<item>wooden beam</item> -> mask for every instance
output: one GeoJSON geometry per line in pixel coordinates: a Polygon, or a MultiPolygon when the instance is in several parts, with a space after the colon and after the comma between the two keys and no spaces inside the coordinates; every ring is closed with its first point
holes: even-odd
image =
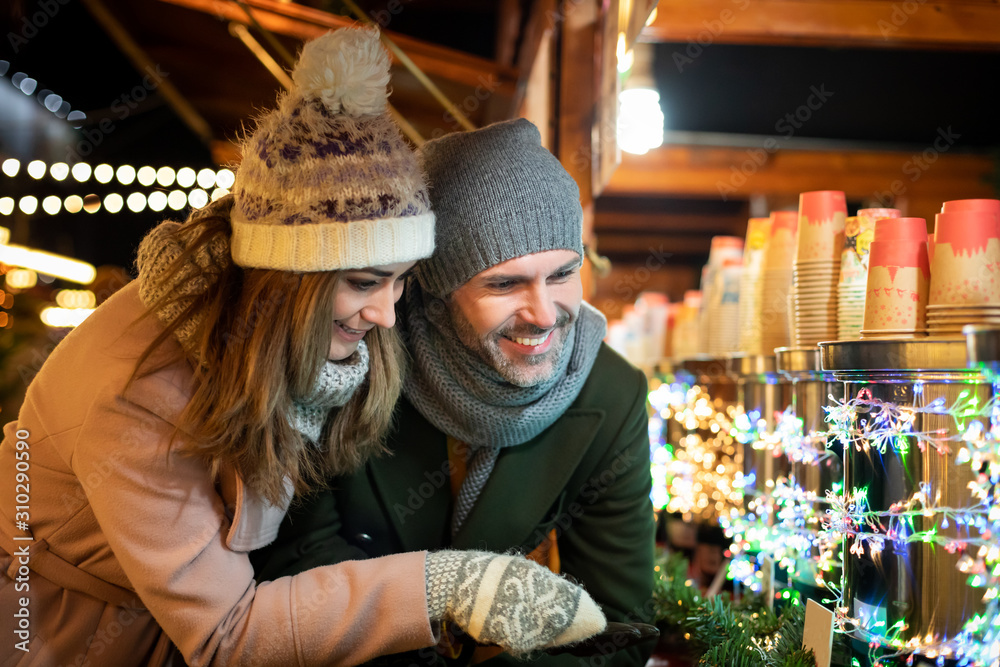
{"type": "Polygon", "coordinates": [[[605,250],[603,243],[606,234],[612,233],[625,234],[632,232],[651,233],[690,233],[693,229],[705,236],[744,233],[748,218],[741,215],[715,216],[688,214],[681,215],[650,212],[608,211],[597,209],[594,229],[601,241],[601,251],[605,250]]]}
{"type": "MultiPolygon", "coordinates": [[[[517,43],[520,32],[522,13],[519,0],[500,0],[496,10],[496,17],[497,21],[496,34],[495,61],[499,64],[505,66],[513,66],[517,49],[517,43]]],[[[522,70],[522,76],[526,75],[522,70]]]]}
{"type": "Polygon", "coordinates": [[[627,260],[641,263],[647,257],[653,260],[662,259],[667,262],[674,261],[677,257],[696,255],[706,259],[710,249],[712,235],[691,233],[685,234],[625,234],[599,233],[600,251],[614,262],[627,260]]]}
{"type": "Polygon", "coordinates": [[[989,179],[996,165],[988,156],[948,153],[946,143],[941,141],[937,149],[931,141],[926,150],[872,152],[798,150],[778,150],[770,154],[763,147],[754,149],[667,145],[641,156],[625,154],[621,165],[613,175],[605,193],[609,195],[692,197],[744,200],[755,194],[782,197],[813,190],[839,189],[855,200],[882,200],[904,197],[926,200],[996,197],[989,179]]]}
{"type": "MultiPolygon", "coordinates": [[[[518,73],[515,68],[501,66],[491,60],[433,44],[395,32],[385,31],[422,71],[436,77],[474,87],[481,87],[509,98],[513,97],[518,73]]],[[[312,39],[330,30],[357,24],[353,19],[293,3],[276,0],[245,0],[262,27],[274,33],[303,40],[312,39]]],[[[222,19],[248,24],[249,20],[240,6],[228,0],[159,0],[164,2],[214,15],[222,19]]]]}
{"type": "MultiPolygon", "coordinates": [[[[598,17],[598,4],[596,0],[584,0],[567,9],[569,2],[564,2],[563,10],[559,60],[559,70],[557,156],[578,185],[584,210],[588,210],[593,200],[591,165],[592,148],[591,141],[596,101],[594,49],[598,17]]],[[[591,241],[593,219],[585,215],[583,235],[585,243],[591,241]]]]}
{"type": "Polygon", "coordinates": [[[516,58],[516,64],[520,75],[517,82],[515,95],[509,111],[511,116],[522,106],[526,94],[529,80],[532,75],[536,59],[540,57],[544,58],[543,49],[550,48],[550,41],[555,25],[552,19],[556,9],[556,0],[534,0],[522,33],[520,45],[516,58]]]}
{"type": "Polygon", "coordinates": [[[650,41],[688,43],[699,49],[714,43],[857,47],[977,49],[1000,49],[1000,5],[989,0],[962,0],[954,2],[904,2],[897,0],[732,0],[660,0],[654,22],[643,30],[642,39],[650,41]]]}

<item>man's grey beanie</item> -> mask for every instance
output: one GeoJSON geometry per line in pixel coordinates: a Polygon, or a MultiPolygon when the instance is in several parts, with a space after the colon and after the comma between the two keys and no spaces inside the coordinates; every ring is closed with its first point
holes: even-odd
{"type": "Polygon", "coordinates": [[[578,186],[554,156],[542,146],[538,129],[529,120],[518,119],[497,123],[475,131],[452,133],[426,143],[418,150],[427,177],[431,205],[436,217],[436,245],[433,255],[419,264],[416,274],[423,288],[437,297],[446,296],[480,272],[513,258],[548,250],[569,249],[582,254],[582,215],[578,186]]]}

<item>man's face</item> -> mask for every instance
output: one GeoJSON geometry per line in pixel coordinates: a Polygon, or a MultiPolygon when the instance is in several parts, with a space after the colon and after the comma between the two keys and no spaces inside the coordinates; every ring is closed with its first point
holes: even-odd
{"type": "Polygon", "coordinates": [[[582,285],[579,272],[581,258],[577,252],[570,250],[551,250],[511,259],[478,274],[453,292],[447,300],[452,321],[461,341],[501,375],[507,382],[524,387],[533,386],[553,377],[572,325],[576,322],[582,298],[582,285]]]}

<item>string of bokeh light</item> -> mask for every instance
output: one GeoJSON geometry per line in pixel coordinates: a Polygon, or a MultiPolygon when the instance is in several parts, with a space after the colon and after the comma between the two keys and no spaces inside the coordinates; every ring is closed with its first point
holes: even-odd
{"type": "MultiPolygon", "coordinates": [[[[39,104],[58,118],[68,120],[76,129],[86,118],[86,114],[79,110],[73,110],[71,105],[59,95],[50,90],[44,88],[36,92],[38,81],[24,72],[18,71],[11,75],[10,80],[14,87],[28,97],[34,97],[39,104]]],[[[6,60],[0,60],[0,76],[6,76],[10,66],[10,62],[6,60]]]]}

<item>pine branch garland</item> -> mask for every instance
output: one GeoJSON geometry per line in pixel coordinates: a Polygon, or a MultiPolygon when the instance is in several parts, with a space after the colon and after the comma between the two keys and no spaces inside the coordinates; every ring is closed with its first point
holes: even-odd
{"type": "Polygon", "coordinates": [[[703,598],[694,584],[687,577],[688,561],[681,554],[670,554],[658,564],[658,575],[654,590],[656,620],[683,635],[702,655],[698,667],[816,667],[812,651],[801,648],[804,622],[804,607],[796,601],[786,606],[779,616],[767,608],[760,596],[748,596],[736,604],[723,597],[703,598]]]}

